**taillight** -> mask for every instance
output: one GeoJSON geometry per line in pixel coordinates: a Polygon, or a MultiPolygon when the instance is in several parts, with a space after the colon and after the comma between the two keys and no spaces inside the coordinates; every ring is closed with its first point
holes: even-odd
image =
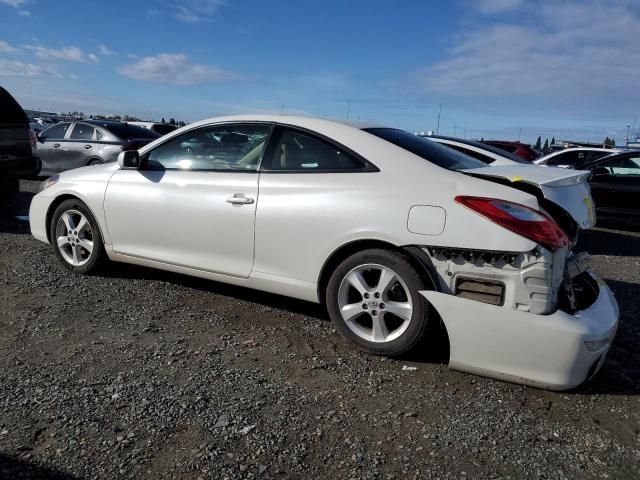
{"type": "Polygon", "coordinates": [[[37,145],[37,137],[35,131],[31,129],[29,129],[29,134],[30,144],[32,147],[37,145]]]}
{"type": "Polygon", "coordinates": [[[531,240],[551,250],[570,244],[568,237],[555,221],[544,213],[519,204],[499,199],[465,196],[456,196],[455,201],[469,208],[479,214],[511,231],[531,240]]]}

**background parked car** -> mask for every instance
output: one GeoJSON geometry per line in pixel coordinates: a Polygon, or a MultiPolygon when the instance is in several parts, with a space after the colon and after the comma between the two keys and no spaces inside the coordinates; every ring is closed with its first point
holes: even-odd
{"type": "Polygon", "coordinates": [[[582,147],[570,148],[559,150],[539,158],[533,162],[539,165],[553,166],[567,168],[573,168],[578,165],[587,164],[600,158],[619,151],[608,148],[582,147]]]}
{"type": "Polygon", "coordinates": [[[23,176],[33,176],[39,168],[38,162],[35,156],[36,142],[35,134],[29,127],[29,120],[22,108],[12,96],[0,86],[0,208],[9,200],[18,189],[18,179],[23,176]]]}
{"type": "Polygon", "coordinates": [[[592,173],[589,181],[593,198],[596,208],[598,218],[608,218],[624,220],[633,219],[640,219],[640,150],[616,153],[603,157],[589,164],[582,164],[579,169],[589,169],[592,173]]]}
{"type": "Polygon", "coordinates": [[[511,165],[525,163],[529,162],[514,154],[490,145],[471,140],[435,135],[422,135],[422,136],[472,157],[483,162],[494,166],[499,165],[511,165]]]}
{"type": "Polygon", "coordinates": [[[483,140],[480,142],[489,145],[490,145],[514,154],[526,160],[531,161],[535,160],[539,156],[538,152],[531,147],[531,145],[519,142],[509,141],[487,140],[483,140]]]}
{"type": "Polygon", "coordinates": [[[178,128],[176,125],[168,123],[147,122],[143,121],[134,121],[130,122],[127,122],[131,125],[136,125],[141,127],[146,128],[155,132],[162,136],[173,131],[178,128]]]}
{"type": "Polygon", "coordinates": [[[38,152],[42,165],[40,175],[50,175],[78,167],[106,163],[115,161],[119,153],[125,150],[132,150],[137,149],[158,138],[159,134],[151,130],[123,122],[99,120],[86,120],[88,121],[61,122],[40,133],[38,137],[39,141],[38,152]]]}

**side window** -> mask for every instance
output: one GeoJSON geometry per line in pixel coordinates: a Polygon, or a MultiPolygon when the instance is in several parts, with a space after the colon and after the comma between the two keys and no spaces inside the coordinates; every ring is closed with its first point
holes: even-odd
{"type": "Polygon", "coordinates": [[[153,149],[146,157],[144,167],[148,170],[256,170],[272,126],[261,124],[228,124],[202,127],[177,136],[153,149]]]}
{"type": "Polygon", "coordinates": [[[636,157],[625,157],[616,159],[602,164],[597,167],[596,172],[602,169],[608,174],[615,177],[640,176],[640,156],[636,157]]]}
{"type": "Polygon", "coordinates": [[[42,132],[41,136],[47,139],[53,140],[60,139],[64,139],[66,132],[71,124],[67,123],[59,123],[42,132]]]}
{"type": "Polygon", "coordinates": [[[356,158],[333,145],[308,134],[285,128],[281,133],[269,163],[264,165],[266,170],[311,172],[316,171],[367,170],[367,164],[361,160],[356,158]]]}
{"type": "Polygon", "coordinates": [[[72,140],[92,140],[94,137],[95,128],[89,124],[76,123],[71,133],[70,138],[72,140]]]}
{"type": "Polygon", "coordinates": [[[449,147],[483,162],[483,163],[490,164],[496,160],[479,152],[456,145],[445,143],[442,144],[449,147]]]}
{"type": "Polygon", "coordinates": [[[563,165],[574,165],[580,160],[584,159],[585,152],[580,151],[578,152],[567,151],[567,152],[560,153],[549,160],[548,165],[552,166],[563,165]]]}

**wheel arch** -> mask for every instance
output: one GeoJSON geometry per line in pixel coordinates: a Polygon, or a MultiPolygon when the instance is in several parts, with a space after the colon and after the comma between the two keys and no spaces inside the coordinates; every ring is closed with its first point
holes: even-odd
{"type": "Polygon", "coordinates": [[[88,166],[92,163],[91,162],[96,160],[103,164],[105,163],[104,159],[98,156],[92,156],[87,159],[86,165],[88,166]]]}
{"type": "Polygon", "coordinates": [[[83,203],[85,207],[91,214],[95,221],[99,231],[101,239],[104,243],[104,235],[101,228],[100,223],[94,213],[88,205],[83,199],[76,195],[70,194],[62,194],[54,199],[49,206],[46,215],[46,231],[47,239],[51,244],[51,225],[52,217],[55,211],[62,202],[69,200],[77,200],[83,203]]]}
{"type": "Polygon", "coordinates": [[[428,255],[424,254],[419,247],[400,247],[389,242],[380,240],[370,239],[360,239],[346,243],[335,249],[325,261],[321,269],[318,279],[317,295],[321,303],[324,303],[325,293],[331,275],[340,263],[353,254],[359,251],[377,248],[393,251],[404,254],[409,262],[431,290],[441,291],[436,271],[428,255]]]}

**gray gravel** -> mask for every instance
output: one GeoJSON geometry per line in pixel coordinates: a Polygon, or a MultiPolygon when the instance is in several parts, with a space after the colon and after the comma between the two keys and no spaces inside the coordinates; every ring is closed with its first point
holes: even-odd
{"type": "MultiPolygon", "coordinates": [[[[112,264],[96,276],[73,276],[57,264],[49,247],[29,237],[26,225],[7,218],[0,226],[0,478],[470,478],[640,478],[640,331],[638,287],[640,280],[640,234],[600,229],[586,235],[582,244],[594,252],[593,264],[615,290],[621,306],[621,328],[605,368],[593,382],[573,392],[553,393],[450,371],[440,359],[443,353],[430,344],[411,358],[394,360],[365,355],[341,339],[320,307],[290,299],[153,270],[112,264]]],[[[16,206],[24,211],[30,194],[23,193],[16,206]]],[[[23,191],[35,186],[23,181],[23,191]]]]}

